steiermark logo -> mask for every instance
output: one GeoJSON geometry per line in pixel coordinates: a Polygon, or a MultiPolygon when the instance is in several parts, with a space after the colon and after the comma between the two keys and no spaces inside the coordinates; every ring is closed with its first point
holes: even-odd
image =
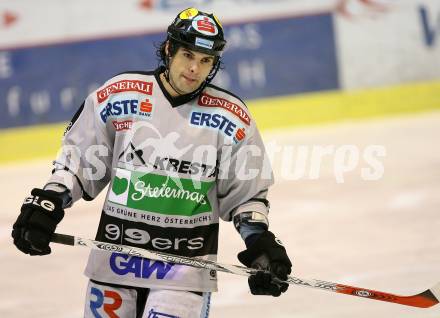
{"type": "Polygon", "coordinates": [[[193,180],[181,178],[177,180],[168,176],[159,175],[126,170],[118,168],[113,179],[111,189],[109,196],[109,201],[134,209],[151,212],[169,215],[176,215],[189,216],[212,211],[212,208],[208,199],[208,193],[215,182],[207,182],[199,181],[197,188],[193,185],[193,180]]]}
{"type": "Polygon", "coordinates": [[[131,178],[131,171],[121,169],[117,169],[111,186],[111,190],[109,196],[109,200],[115,203],[126,205],[128,197],[129,191],[130,186],[129,185],[131,178]]]}

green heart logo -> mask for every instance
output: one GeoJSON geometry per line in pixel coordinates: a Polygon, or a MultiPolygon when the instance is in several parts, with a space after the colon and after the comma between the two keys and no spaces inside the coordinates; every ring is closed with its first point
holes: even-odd
{"type": "Polygon", "coordinates": [[[123,193],[127,190],[128,186],[128,179],[126,178],[120,178],[116,176],[115,177],[113,181],[112,190],[116,195],[119,195],[123,193]]]}

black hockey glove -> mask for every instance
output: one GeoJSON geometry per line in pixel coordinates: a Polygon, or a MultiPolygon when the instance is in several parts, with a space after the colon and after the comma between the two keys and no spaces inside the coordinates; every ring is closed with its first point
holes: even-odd
{"type": "Polygon", "coordinates": [[[49,245],[52,234],[54,234],[57,224],[64,218],[63,201],[58,192],[34,188],[31,192],[31,196],[26,198],[21,208],[21,212],[13,226],[12,237],[17,248],[25,254],[36,255],[46,255],[51,253],[51,249],[49,245]]]}
{"type": "Polygon", "coordinates": [[[281,280],[286,280],[291,271],[292,264],[285,250],[280,241],[276,238],[272,232],[266,231],[259,235],[255,241],[248,246],[246,250],[239,253],[238,256],[239,261],[245,265],[245,266],[269,271],[271,273],[263,272],[259,272],[255,275],[250,276],[248,280],[250,290],[253,295],[271,295],[277,297],[279,296],[288,289],[288,284],[273,280],[275,277],[281,280]]]}

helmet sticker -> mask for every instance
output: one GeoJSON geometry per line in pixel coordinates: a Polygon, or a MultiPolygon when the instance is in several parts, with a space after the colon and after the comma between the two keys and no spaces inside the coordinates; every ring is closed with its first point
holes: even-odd
{"type": "Polygon", "coordinates": [[[180,13],[179,18],[183,20],[190,19],[194,18],[198,13],[199,11],[195,8],[188,8],[180,13]]]}
{"type": "Polygon", "coordinates": [[[214,41],[212,41],[202,38],[196,37],[195,44],[197,46],[209,49],[212,49],[214,44],[214,41]]]}
{"type": "Polygon", "coordinates": [[[214,36],[218,34],[218,29],[216,24],[212,18],[205,16],[201,15],[196,17],[192,20],[192,25],[195,30],[202,34],[209,36],[214,36]]]}
{"type": "Polygon", "coordinates": [[[217,16],[213,14],[213,16],[215,20],[215,21],[218,25],[220,28],[224,28],[223,27],[219,20],[217,16]]]}

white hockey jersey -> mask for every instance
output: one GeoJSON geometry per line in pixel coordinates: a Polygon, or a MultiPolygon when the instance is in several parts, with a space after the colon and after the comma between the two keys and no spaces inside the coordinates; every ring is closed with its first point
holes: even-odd
{"type": "MultiPolygon", "coordinates": [[[[268,215],[266,196],[268,188],[274,181],[259,132],[245,105],[237,96],[210,84],[195,99],[184,96],[173,98],[166,91],[158,77],[163,68],[150,72],[128,72],[115,76],[89,95],[67,128],[63,140],[63,150],[54,163],[55,169],[48,183],[60,183],[70,188],[74,201],[82,198],[92,200],[109,184],[108,190],[96,236],[97,240],[183,255],[216,260],[219,228],[219,218],[229,222],[233,214],[250,211],[256,211],[268,215]]],[[[110,283],[140,287],[200,291],[215,291],[217,287],[216,272],[110,252],[91,251],[85,274],[92,279],[110,283]]]]}

